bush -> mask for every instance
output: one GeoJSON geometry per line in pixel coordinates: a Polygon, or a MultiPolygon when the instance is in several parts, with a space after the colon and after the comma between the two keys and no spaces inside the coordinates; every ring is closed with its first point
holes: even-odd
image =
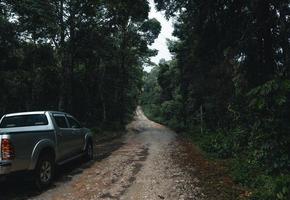
{"type": "Polygon", "coordinates": [[[256,180],[254,184],[254,185],[257,189],[253,195],[251,199],[254,200],[289,200],[290,198],[290,175],[282,175],[274,177],[266,175],[260,175],[256,180]]]}
{"type": "Polygon", "coordinates": [[[249,185],[253,180],[251,174],[252,168],[248,161],[245,159],[234,159],[231,163],[231,174],[235,182],[237,182],[243,185],[249,185]]]}
{"type": "Polygon", "coordinates": [[[233,157],[242,152],[244,149],[246,145],[248,140],[247,139],[248,137],[245,131],[241,129],[237,128],[231,131],[226,131],[220,130],[215,133],[212,133],[208,131],[203,134],[203,136],[201,136],[201,140],[200,144],[203,149],[204,150],[209,153],[213,154],[219,158],[228,158],[233,157]]]}

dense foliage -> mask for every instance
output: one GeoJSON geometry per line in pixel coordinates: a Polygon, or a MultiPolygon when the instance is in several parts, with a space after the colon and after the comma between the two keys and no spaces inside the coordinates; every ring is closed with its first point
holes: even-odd
{"type": "Polygon", "coordinates": [[[155,19],[148,19],[149,5],[146,0],[131,1],[127,0],[118,1],[114,0],[97,0],[93,1],[87,0],[0,0],[0,87],[1,91],[0,102],[0,115],[12,112],[36,110],[60,110],[72,113],[88,125],[92,126],[100,123],[105,124],[109,122],[123,124],[130,118],[137,105],[139,95],[141,90],[143,73],[142,65],[149,61],[149,57],[157,53],[152,50],[148,49],[148,45],[152,44],[159,34],[161,27],[159,22],[155,19]]]}
{"type": "Polygon", "coordinates": [[[234,158],[233,169],[233,175],[240,182],[257,189],[251,196],[254,199],[269,200],[278,199],[285,200],[290,199],[290,181],[289,177],[290,163],[290,74],[290,47],[289,43],[290,31],[290,2],[286,0],[222,1],[216,0],[156,0],[157,9],[166,11],[167,16],[175,18],[175,30],[174,35],[180,39],[174,42],[170,42],[169,46],[174,56],[173,61],[162,63],[148,76],[146,86],[152,89],[144,91],[151,93],[143,95],[142,102],[148,102],[147,97],[153,95],[151,102],[158,112],[146,109],[151,116],[168,124],[175,128],[181,129],[191,133],[204,149],[222,158],[234,158]],[[161,90],[159,95],[155,90],[161,90]]]}

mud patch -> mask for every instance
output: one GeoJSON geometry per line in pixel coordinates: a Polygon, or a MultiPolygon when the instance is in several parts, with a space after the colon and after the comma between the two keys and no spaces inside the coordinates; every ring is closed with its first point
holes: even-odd
{"type": "Polygon", "coordinates": [[[198,178],[197,185],[202,188],[203,193],[206,195],[208,200],[228,200],[239,199],[240,194],[244,194],[244,190],[241,187],[236,185],[230,177],[227,172],[227,170],[223,162],[220,162],[206,159],[201,150],[200,150],[192,143],[181,138],[180,138],[170,145],[177,150],[171,153],[173,159],[182,169],[190,174],[192,178],[198,178]]]}
{"type": "Polygon", "coordinates": [[[133,176],[137,175],[140,170],[141,172],[141,169],[143,165],[141,163],[137,163],[134,165],[134,169],[132,171],[133,176]]]}
{"type": "Polygon", "coordinates": [[[117,199],[110,194],[111,193],[107,193],[102,195],[99,197],[104,199],[106,198],[113,199],[117,199]]]}
{"type": "Polygon", "coordinates": [[[149,154],[149,147],[144,148],[141,152],[137,153],[137,154],[139,158],[138,161],[142,161],[142,162],[146,161],[147,158],[149,154]]]}

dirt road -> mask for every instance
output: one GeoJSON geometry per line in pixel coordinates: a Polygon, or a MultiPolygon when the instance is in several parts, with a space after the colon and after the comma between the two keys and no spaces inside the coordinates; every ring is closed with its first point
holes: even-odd
{"type": "Polygon", "coordinates": [[[187,159],[189,155],[184,149],[184,145],[179,142],[175,133],[165,127],[148,120],[139,108],[134,121],[128,125],[128,133],[122,137],[106,143],[96,144],[95,151],[95,160],[89,163],[84,164],[78,161],[63,166],[53,186],[49,189],[41,193],[35,192],[32,186],[23,181],[13,180],[0,184],[0,200],[7,200],[29,199],[34,200],[78,200],[111,199],[135,200],[142,199],[154,200],[163,199],[170,199],[174,200],[189,199],[195,200],[212,199],[203,194],[203,190],[199,187],[200,183],[199,179],[195,177],[196,169],[187,159]]]}

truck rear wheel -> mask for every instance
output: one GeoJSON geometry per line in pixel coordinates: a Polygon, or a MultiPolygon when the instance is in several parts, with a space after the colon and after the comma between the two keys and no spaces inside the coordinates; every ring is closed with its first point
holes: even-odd
{"type": "Polygon", "coordinates": [[[92,142],[88,142],[87,147],[86,145],[85,155],[85,159],[88,161],[93,160],[94,156],[94,153],[93,146],[92,142]]]}
{"type": "Polygon", "coordinates": [[[55,165],[53,156],[49,154],[41,154],[36,166],[34,173],[35,183],[36,187],[40,190],[42,190],[50,186],[52,182],[54,175],[55,169],[55,165]]]}

